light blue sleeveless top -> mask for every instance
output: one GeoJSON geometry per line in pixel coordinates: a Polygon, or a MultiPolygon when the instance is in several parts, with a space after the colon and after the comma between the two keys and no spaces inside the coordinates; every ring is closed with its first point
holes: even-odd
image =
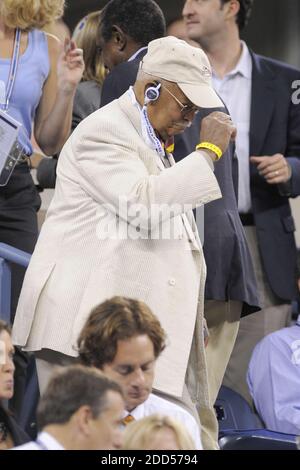
{"type": "MultiPolygon", "coordinates": [[[[28,33],[28,45],[24,53],[19,58],[17,73],[7,113],[23,124],[24,129],[20,132],[19,141],[24,147],[26,154],[30,155],[32,152],[32,146],[30,141],[32,130],[32,126],[35,116],[37,107],[41,98],[42,90],[44,83],[48,76],[50,69],[50,64],[47,38],[44,32],[37,30],[33,30],[28,33]]],[[[6,59],[0,58],[0,80],[4,80],[6,87],[10,69],[11,59],[6,59]]]]}

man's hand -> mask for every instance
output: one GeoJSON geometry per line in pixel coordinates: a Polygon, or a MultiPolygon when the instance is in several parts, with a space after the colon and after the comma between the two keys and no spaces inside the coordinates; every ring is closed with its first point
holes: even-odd
{"type": "Polygon", "coordinates": [[[250,157],[251,163],[256,164],[259,174],[265,179],[267,183],[272,185],[276,184],[285,183],[289,181],[292,173],[291,168],[286,158],[281,154],[276,154],[272,156],[263,156],[259,157],[255,156],[250,157]]]}
{"type": "Polygon", "coordinates": [[[217,111],[210,114],[202,120],[201,124],[200,135],[200,142],[208,142],[213,144],[217,146],[221,149],[223,153],[227,150],[230,140],[235,140],[237,132],[236,128],[232,122],[230,116],[222,112],[217,111]]]}

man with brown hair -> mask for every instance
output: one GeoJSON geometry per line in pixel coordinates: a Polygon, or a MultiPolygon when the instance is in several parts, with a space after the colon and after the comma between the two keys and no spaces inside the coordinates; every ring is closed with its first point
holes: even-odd
{"type": "Polygon", "coordinates": [[[55,373],[51,379],[43,396],[40,401],[37,412],[38,425],[40,432],[36,441],[14,448],[18,450],[109,450],[120,449],[122,442],[122,433],[120,427],[122,413],[124,406],[122,391],[118,384],[110,380],[96,369],[77,365],[62,368],[55,373]]]}
{"type": "Polygon", "coordinates": [[[193,417],[185,410],[179,406],[165,399],[151,393],[154,377],[156,360],[164,350],[166,341],[166,335],[158,320],[147,305],[143,302],[122,297],[115,297],[101,304],[94,309],[88,319],[78,339],[79,358],[84,365],[93,366],[100,369],[105,375],[119,384],[123,390],[125,401],[125,407],[128,412],[123,421],[125,425],[132,420],[141,418],[156,413],[173,416],[183,423],[194,440],[198,449],[202,449],[198,425],[193,417]]]}

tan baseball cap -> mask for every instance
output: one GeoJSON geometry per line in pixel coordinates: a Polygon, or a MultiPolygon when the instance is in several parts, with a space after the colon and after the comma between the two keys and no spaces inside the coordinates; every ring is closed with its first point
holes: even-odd
{"type": "Polygon", "coordinates": [[[176,83],[190,101],[195,105],[201,108],[207,108],[224,107],[224,105],[214,90],[212,84],[212,73],[210,64],[206,55],[202,49],[190,45],[186,42],[172,36],[168,36],[151,41],[148,45],[148,51],[141,63],[140,68],[146,73],[165,80],[176,83]]]}

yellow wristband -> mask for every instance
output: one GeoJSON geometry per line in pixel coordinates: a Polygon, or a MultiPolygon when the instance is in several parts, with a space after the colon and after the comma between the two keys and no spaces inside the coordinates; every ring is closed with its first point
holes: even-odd
{"type": "Polygon", "coordinates": [[[202,142],[196,146],[196,150],[201,149],[206,149],[210,150],[215,153],[216,157],[217,156],[216,160],[218,160],[222,157],[223,153],[221,149],[217,146],[209,142],[202,142]]]}

